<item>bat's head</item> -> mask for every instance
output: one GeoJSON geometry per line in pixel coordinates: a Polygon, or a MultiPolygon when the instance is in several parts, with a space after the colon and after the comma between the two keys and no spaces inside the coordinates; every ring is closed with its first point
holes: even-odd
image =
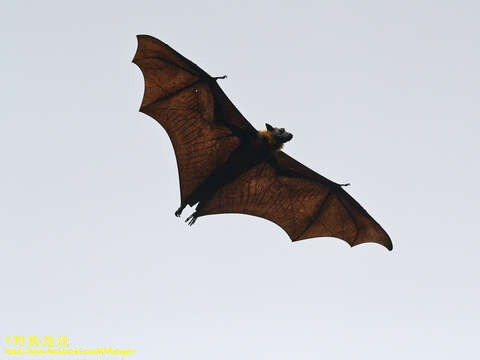
{"type": "Polygon", "coordinates": [[[285,143],[289,141],[293,138],[292,134],[288,132],[283,128],[272,127],[271,125],[267,124],[265,124],[268,132],[272,134],[275,139],[277,143],[281,144],[285,143]]]}

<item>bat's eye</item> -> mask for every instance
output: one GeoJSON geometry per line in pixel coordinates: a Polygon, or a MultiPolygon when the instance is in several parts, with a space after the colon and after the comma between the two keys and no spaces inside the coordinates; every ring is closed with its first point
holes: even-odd
{"type": "Polygon", "coordinates": [[[194,88],[194,92],[197,93],[199,92],[197,88],[194,88]]]}

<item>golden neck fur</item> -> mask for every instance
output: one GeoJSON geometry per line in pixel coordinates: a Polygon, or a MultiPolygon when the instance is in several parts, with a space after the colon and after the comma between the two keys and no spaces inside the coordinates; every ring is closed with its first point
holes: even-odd
{"type": "Polygon", "coordinates": [[[272,150],[277,151],[281,150],[283,146],[283,143],[279,143],[276,138],[272,133],[267,130],[260,130],[262,131],[258,131],[258,135],[262,140],[265,139],[265,140],[269,145],[269,146],[272,150]]]}

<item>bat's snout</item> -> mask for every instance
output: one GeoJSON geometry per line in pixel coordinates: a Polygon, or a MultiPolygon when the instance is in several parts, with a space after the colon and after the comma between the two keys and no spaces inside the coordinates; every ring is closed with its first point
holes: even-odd
{"type": "Polygon", "coordinates": [[[293,138],[293,134],[285,132],[281,135],[281,142],[284,143],[288,142],[289,141],[293,138]]]}

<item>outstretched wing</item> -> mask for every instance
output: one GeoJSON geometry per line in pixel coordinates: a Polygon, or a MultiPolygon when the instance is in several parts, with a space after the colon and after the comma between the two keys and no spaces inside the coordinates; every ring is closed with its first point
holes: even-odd
{"type": "Polygon", "coordinates": [[[235,181],[221,188],[209,202],[199,212],[199,216],[224,213],[242,213],[261,217],[269,220],[277,224],[285,230],[293,241],[317,237],[336,237],[344,240],[352,246],[367,242],[377,242],[392,251],[392,243],[388,235],[360,204],[353,199],[340,185],[329,180],[303,165],[283,152],[277,152],[270,161],[259,164],[243,174],[235,181]]]}
{"type": "Polygon", "coordinates": [[[179,173],[182,202],[218,167],[224,163],[235,149],[243,142],[256,136],[256,130],[239,112],[217,84],[216,80],[196,65],[159,40],[147,35],[138,35],[138,48],[133,61],[142,71],[145,82],[145,91],[140,111],[154,118],[165,128],[173,144],[179,173]]]}

